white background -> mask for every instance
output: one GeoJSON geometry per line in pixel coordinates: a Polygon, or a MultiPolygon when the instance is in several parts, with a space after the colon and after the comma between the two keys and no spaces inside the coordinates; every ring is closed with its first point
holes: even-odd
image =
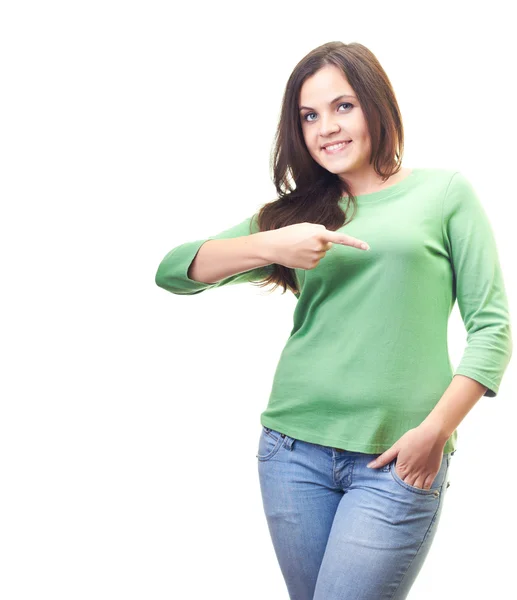
{"type": "MultiPolygon", "coordinates": [[[[269,536],[261,502],[256,455],[260,431],[259,415],[266,407],[274,370],[292,325],[295,296],[248,285],[229,286],[193,296],[172,295],[154,284],[155,271],[164,254],[181,243],[211,236],[241,221],[276,196],[268,164],[284,86],[295,64],[313,48],[329,41],[360,42],[372,50],[388,73],[401,108],[405,129],[404,167],[449,167],[464,172],[478,191],[494,229],[512,313],[516,310],[515,264],[511,262],[515,232],[515,50],[509,4],[502,1],[474,6],[470,3],[335,3],[277,2],[273,4],[88,1],[84,2],[5,2],[0,11],[2,262],[2,382],[0,431],[0,596],[4,599],[195,599],[208,598],[285,600],[288,596],[269,536]]],[[[430,553],[409,598],[511,598],[514,587],[515,491],[514,447],[516,374],[511,362],[497,398],[483,397],[462,423],[441,522],[430,553]]],[[[457,305],[450,319],[450,356],[457,366],[467,339],[457,305]]]]}

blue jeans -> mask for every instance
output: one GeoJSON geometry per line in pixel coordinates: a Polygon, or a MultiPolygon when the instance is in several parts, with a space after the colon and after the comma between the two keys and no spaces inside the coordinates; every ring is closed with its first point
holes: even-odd
{"type": "Polygon", "coordinates": [[[452,453],[444,454],[440,468],[429,490],[413,486],[403,481],[396,469],[396,460],[376,470],[365,466],[378,455],[338,449],[296,439],[272,429],[262,426],[257,457],[262,500],[270,534],[278,562],[291,600],[400,600],[406,598],[425,560],[436,532],[448,483],[447,476],[452,453]]]}

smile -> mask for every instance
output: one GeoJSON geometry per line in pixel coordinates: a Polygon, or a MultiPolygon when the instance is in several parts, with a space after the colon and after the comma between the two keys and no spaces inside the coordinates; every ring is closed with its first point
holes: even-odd
{"type": "Polygon", "coordinates": [[[325,147],[323,149],[326,154],[337,154],[349,147],[348,146],[352,143],[351,141],[346,143],[341,143],[325,147]]]}

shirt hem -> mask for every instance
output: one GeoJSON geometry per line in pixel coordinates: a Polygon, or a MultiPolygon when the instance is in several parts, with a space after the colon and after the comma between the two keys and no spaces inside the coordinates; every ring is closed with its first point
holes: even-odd
{"type": "MultiPolygon", "coordinates": [[[[372,454],[380,454],[389,449],[396,440],[391,444],[364,444],[351,441],[339,440],[321,436],[313,431],[309,432],[295,428],[278,425],[273,421],[265,417],[261,417],[261,425],[302,441],[321,445],[332,448],[337,448],[352,452],[372,454]]],[[[444,453],[449,453],[455,451],[456,449],[451,436],[444,446],[444,453]],[[447,447],[451,448],[446,452],[447,447]]]]}

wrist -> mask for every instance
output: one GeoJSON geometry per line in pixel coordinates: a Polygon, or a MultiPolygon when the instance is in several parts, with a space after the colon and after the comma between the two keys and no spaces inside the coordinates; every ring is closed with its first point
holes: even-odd
{"type": "Polygon", "coordinates": [[[256,255],[259,260],[264,261],[264,266],[277,262],[276,260],[275,251],[274,247],[271,241],[271,232],[269,231],[254,233],[251,237],[254,238],[255,249],[256,255]]]}
{"type": "Polygon", "coordinates": [[[445,445],[451,434],[442,425],[431,420],[425,420],[421,423],[420,428],[426,432],[426,435],[433,437],[436,441],[438,443],[445,445]]]}

